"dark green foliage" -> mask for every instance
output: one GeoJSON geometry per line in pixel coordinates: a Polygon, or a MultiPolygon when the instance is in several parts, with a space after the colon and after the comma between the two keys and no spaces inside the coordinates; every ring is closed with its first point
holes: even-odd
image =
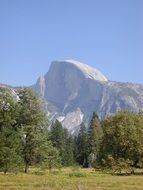
{"type": "MultiPolygon", "coordinates": [[[[29,166],[33,165],[38,164],[42,165],[43,164],[48,166],[50,161],[51,155],[52,155],[54,151],[57,157],[57,152],[53,149],[52,151],[52,146],[48,138],[48,133],[47,126],[48,128],[47,118],[43,111],[41,109],[42,107],[41,102],[37,95],[32,91],[29,89],[23,89],[19,92],[19,96],[20,98],[19,103],[21,107],[20,112],[19,123],[21,127],[23,135],[23,151],[25,166],[25,172],[27,172],[29,167],[29,166]]],[[[53,161],[55,162],[54,158],[54,154],[53,157],[53,161]]],[[[53,163],[52,166],[50,163],[51,167],[52,167],[53,163]]]]}
{"type": "Polygon", "coordinates": [[[65,144],[64,140],[65,142],[64,136],[64,132],[63,128],[61,124],[57,119],[55,122],[56,123],[52,123],[50,131],[50,139],[52,142],[54,147],[56,147],[59,151],[61,157],[62,157],[64,150],[64,142],[65,144]]]}
{"type": "Polygon", "coordinates": [[[97,163],[97,158],[99,151],[99,149],[103,132],[102,131],[101,124],[97,114],[95,113],[94,112],[88,130],[86,130],[84,123],[82,123],[80,128],[79,133],[77,137],[75,137],[75,153],[76,161],[81,165],[84,167],[95,167],[95,166],[97,163]]]}
{"type": "Polygon", "coordinates": [[[69,133],[66,128],[65,130],[64,128],[64,146],[63,161],[63,165],[65,166],[69,166],[73,165],[74,155],[73,156],[74,146],[74,142],[73,138],[69,133]]]}
{"type": "Polygon", "coordinates": [[[141,114],[137,114],[126,112],[121,112],[113,116],[107,117],[103,122],[103,132],[104,134],[100,150],[100,159],[102,166],[107,167],[114,167],[115,165],[122,166],[120,165],[124,165],[120,163],[128,163],[128,166],[136,167],[140,167],[142,166],[143,152],[143,117],[141,114]]]}
{"type": "Polygon", "coordinates": [[[93,114],[88,131],[83,123],[81,125],[78,136],[77,135],[73,141],[73,138],[66,129],[62,127],[61,123],[57,119],[51,126],[50,133],[48,130],[48,123],[46,114],[41,110],[42,106],[41,101],[37,95],[26,87],[18,91],[19,100],[14,96],[10,90],[4,88],[0,88],[0,171],[7,172],[13,171],[17,172],[21,167],[25,166],[25,172],[28,171],[29,166],[39,166],[50,170],[55,167],[66,166],[71,166],[76,162],[84,167],[89,167],[102,166],[100,167],[111,169],[115,172],[121,173],[123,171],[132,172],[134,167],[143,167],[143,116],[142,111],[138,114],[127,112],[121,112],[113,116],[108,117],[102,121],[102,126],[97,114],[93,112],[93,114]]]}
{"type": "Polygon", "coordinates": [[[76,147],[75,151],[76,161],[81,165],[84,167],[88,167],[88,138],[86,128],[83,122],[80,127],[79,133],[77,137],[76,139],[75,137],[75,149],[76,147]]]}
{"type": "Polygon", "coordinates": [[[52,144],[50,143],[47,150],[44,152],[44,156],[43,157],[44,159],[42,163],[42,167],[47,169],[52,170],[54,168],[60,168],[61,166],[61,159],[59,155],[59,151],[55,148],[54,148],[52,144]]]}
{"type": "Polygon", "coordinates": [[[31,165],[43,166],[47,168],[51,168],[56,166],[60,163],[58,151],[54,148],[49,140],[48,135],[48,127],[47,118],[45,114],[41,109],[42,108],[41,101],[37,95],[31,90],[26,88],[21,89],[18,93],[19,99],[15,96],[12,93],[9,89],[1,88],[0,91],[0,170],[5,172],[10,171],[18,170],[24,163],[25,165],[25,173],[31,165]]]}
{"type": "Polygon", "coordinates": [[[68,129],[64,129],[61,124],[57,119],[51,126],[50,135],[50,140],[51,140],[53,145],[59,152],[60,158],[61,156],[61,161],[63,166],[69,166],[73,164],[73,139],[72,137],[67,130],[68,129]]]}
{"type": "Polygon", "coordinates": [[[0,88],[0,170],[4,172],[5,173],[9,171],[17,171],[23,163],[22,156],[22,147],[21,138],[16,126],[17,126],[17,119],[18,107],[14,99],[9,90],[8,90],[4,88],[0,88]]]}
{"type": "Polygon", "coordinates": [[[102,130],[101,123],[97,114],[94,112],[92,117],[88,131],[88,148],[89,158],[88,156],[89,162],[89,167],[94,167],[96,164],[98,154],[100,145],[100,143],[103,131],[102,133],[102,130]]]}
{"type": "Polygon", "coordinates": [[[22,150],[22,146],[21,139],[18,132],[16,131],[11,127],[5,127],[0,130],[0,170],[4,172],[4,173],[13,171],[15,172],[19,170],[23,165],[22,150]]]}

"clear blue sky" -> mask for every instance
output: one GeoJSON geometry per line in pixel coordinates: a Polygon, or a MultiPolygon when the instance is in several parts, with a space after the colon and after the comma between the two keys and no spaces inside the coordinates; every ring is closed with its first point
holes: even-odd
{"type": "Polygon", "coordinates": [[[143,83],[143,0],[0,0],[0,82],[15,85],[30,85],[34,83],[40,75],[44,74],[48,71],[51,60],[59,60],[74,59],[86,63],[99,69],[108,79],[117,81],[143,83]]]}

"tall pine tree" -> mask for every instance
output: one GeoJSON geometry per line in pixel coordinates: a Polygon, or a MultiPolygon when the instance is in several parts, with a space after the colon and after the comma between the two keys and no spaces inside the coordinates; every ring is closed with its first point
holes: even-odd
{"type": "Polygon", "coordinates": [[[73,164],[73,139],[69,133],[67,129],[63,128],[62,124],[57,120],[53,123],[52,122],[50,133],[50,140],[52,141],[53,145],[59,152],[60,158],[61,156],[61,161],[63,166],[69,166],[73,164]]]}
{"type": "Polygon", "coordinates": [[[89,167],[94,167],[96,163],[99,149],[101,137],[102,137],[102,130],[101,123],[97,114],[94,112],[92,116],[92,117],[88,131],[88,150],[89,158],[88,156],[89,163],[89,167]]]}
{"type": "Polygon", "coordinates": [[[76,161],[81,165],[84,167],[88,167],[88,138],[86,128],[83,122],[80,127],[79,133],[77,137],[76,139],[75,137],[76,145],[76,154],[75,152],[76,156],[76,161]]]}
{"type": "Polygon", "coordinates": [[[73,165],[74,159],[74,153],[73,155],[74,147],[74,142],[73,137],[69,133],[67,129],[64,129],[64,148],[63,161],[63,165],[65,166],[69,166],[73,165]]]}

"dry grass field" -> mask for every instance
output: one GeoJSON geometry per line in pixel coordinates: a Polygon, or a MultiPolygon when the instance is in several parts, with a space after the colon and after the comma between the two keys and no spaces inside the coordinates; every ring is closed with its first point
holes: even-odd
{"type": "Polygon", "coordinates": [[[0,173],[0,190],[143,190],[143,175],[120,176],[113,176],[110,174],[106,174],[102,172],[96,171],[89,169],[82,169],[74,170],[70,168],[60,170],[56,170],[50,173],[47,171],[32,170],[27,174],[22,173],[16,174],[8,174],[4,175],[3,173],[0,173]]]}

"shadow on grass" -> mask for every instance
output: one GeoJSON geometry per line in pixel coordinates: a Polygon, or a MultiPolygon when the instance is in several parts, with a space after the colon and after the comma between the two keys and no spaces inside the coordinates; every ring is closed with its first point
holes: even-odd
{"type": "Polygon", "coordinates": [[[110,173],[111,175],[116,176],[143,176],[143,172],[136,172],[132,173],[110,173]]]}

